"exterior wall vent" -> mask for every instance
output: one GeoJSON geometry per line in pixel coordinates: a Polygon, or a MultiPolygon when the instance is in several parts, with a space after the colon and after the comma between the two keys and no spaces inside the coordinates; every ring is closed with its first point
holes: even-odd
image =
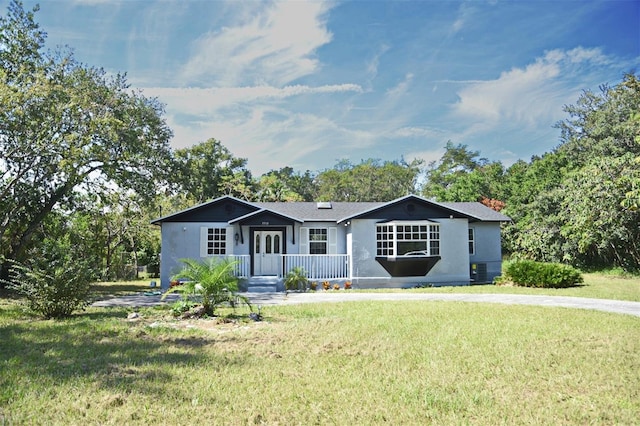
{"type": "Polygon", "coordinates": [[[331,202],[317,202],[316,205],[317,205],[317,209],[332,209],[332,205],[331,202]]]}

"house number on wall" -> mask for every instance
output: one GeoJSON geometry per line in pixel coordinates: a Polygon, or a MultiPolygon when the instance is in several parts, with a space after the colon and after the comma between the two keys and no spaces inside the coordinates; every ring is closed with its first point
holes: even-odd
{"type": "Polygon", "coordinates": [[[268,220],[267,222],[263,221],[262,224],[263,225],[269,225],[269,224],[268,220]]]}

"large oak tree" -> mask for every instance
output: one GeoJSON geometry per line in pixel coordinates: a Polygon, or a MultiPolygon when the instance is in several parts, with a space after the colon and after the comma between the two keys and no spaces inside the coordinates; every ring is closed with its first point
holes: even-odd
{"type": "Polygon", "coordinates": [[[46,217],[55,209],[72,210],[77,194],[88,193],[99,195],[105,191],[131,191],[143,196],[153,196],[171,159],[169,144],[171,133],[163,118],[163,107],[157,100],[148,98],[128,86],[124,75],[109,76],[104,70],[80,64],[68,51],[45,51],[46,36],[35,20],[37,9],[26,11],[20,1],[11,1],[6,16],[0,18],[0,257],[19,260],[36,240],[46,217]]]}

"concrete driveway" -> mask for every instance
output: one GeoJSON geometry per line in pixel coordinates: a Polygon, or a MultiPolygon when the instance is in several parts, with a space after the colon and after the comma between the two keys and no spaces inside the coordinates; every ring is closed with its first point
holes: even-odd
{"type": "MultiPolygon", "coordinates": [[[[419,293],[373,293],[344,291],[336,292],[321,292],[293,293],[241,293],[249,298],[253,305],[287,305],[308,303],[363,301],[446,301],[528,305],[585,309],[632,315],[640,318],[640,302],[556,296],[519,295],[499,294],[441,294],[419,293]]],[[[160,295],[141,295],[125,296],[96,302],[91,306],[100,307],[118,306],[131,307],[139,307],[152,306],[164,303],[171,303],[180,297],[175,294],[170,294],[163,302],[160,295]]]]}

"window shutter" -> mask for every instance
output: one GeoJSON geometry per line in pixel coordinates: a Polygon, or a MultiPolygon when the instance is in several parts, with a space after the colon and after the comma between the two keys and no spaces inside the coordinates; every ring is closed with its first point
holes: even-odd
{"type": "Polygon", "coordinates": [[[300,227],[299,250],[299,254],[309,254],[309,228],[307,227],[300,227]]]}
{"type": "Polygon", "coordinates": [[[206,227],[201,227],[200,230],[200,256],[201,258],[208,257],[207,250],[207,242],[208,228],[206,227]]]}
{"type": "Polygon", "coordinates": [[[337,254],[337,228],[335,227],[332,227],[328,228],[328,254],[337,254]]]}

